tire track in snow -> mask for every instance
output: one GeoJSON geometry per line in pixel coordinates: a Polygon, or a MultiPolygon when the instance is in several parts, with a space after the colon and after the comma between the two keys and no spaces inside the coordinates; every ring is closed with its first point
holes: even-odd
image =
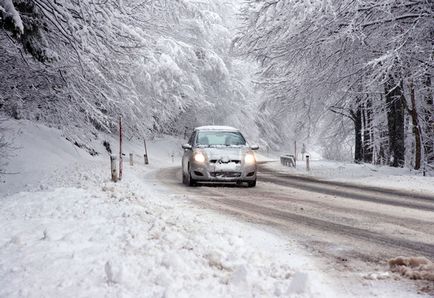
{"type": "MultiPolygon", "coordinates": [[[[432,233],[428,232],[434,221],[418,219],[415,215],[423,212],[426,219],[434,208],[423,208],[429,202],[423,198],[420,202],[411,203],[407,201],[402,201],[402,196],[394,200],[388,192],[382,194],[377,191],[367,190],[365,195],[357,186],[354,198],[350,186],[346,185],[344,190],[328,188],[324,185],[333,185],[328,183],[319,183],[313,186],[314,181],[303,182],[305,178],[300,179],[290,176],[286,178],[277,172],[275,177],[268,170],[266,178],[261,171],[258,178],[259,183],[256,189],[237,187],[206,186],[193,188],[184,187],[179,181],[179,168],[163,169],[158,174],[159,178],[164,180],[182,194],[189,194],[196,204],[235,216],[242,216],[244,220],[267,225],[293,226],[323,233],[325,239],[317,239],[313,236],[312,242],[320,241],[325,242],[329,236],[347,241],[353,239],[353,249],[357,251],[360,241],[376,247],[377,252],[421,254],[430,258],[434,258],[434,245],[423,241],[432,238],[432,233]],[[372,230],[375,221],[393,226],[399,232],[408,225],[415,231],[431,235],[420,240],[406,239],[404,232],[402,237],[396,237],[386,232],[372,230]],[[292,189],[292,182],[287,180],[298,180],[295,189],[299,189],[301,183],[302,188],[294,194],[287,194],[278,191],[283,187],[292,189]],[[324,212],[313,214],[308,212],[312,206],[324,212]],[[302,214],[294,209],[296,204],[304,207],[302,214]],[[365,205],[369,205],[376,211],[364,210],[365,205]],[[393,215],[387,214],[391,207],[396,209],[393,215]],[[359,217],[357,222],[351,220],[353,215],[359,217]],[[335,197],[334,201],[328,200],[331,196],[335,197]],[[410,209],[411,213],[401,212],[410,209]],[[266,186],[260,182],[268,182],[266,186]],[[333,205],[339,202],[339,206],[333,205]],[[356,222],[358,227],[354,226],[356,222]]],[[[296,234],[296,230],[286,230],[285,233],[296,234]]]]}
{"type": "Polygon", "coordinates": [[[340,198],[354,200],[359,200],[394,206],[430,211],[434,211],[434,197],[426,196],[425,195],[411,194],[389,190],[381,190],[378,188],[365,188],[360,186],[313,179],[290,175],[285,175],[268,170],[265,172],[259,171],[258,180],[275,184],[287,187],[291,187],[305,191],[336,196],[340,198]]]}

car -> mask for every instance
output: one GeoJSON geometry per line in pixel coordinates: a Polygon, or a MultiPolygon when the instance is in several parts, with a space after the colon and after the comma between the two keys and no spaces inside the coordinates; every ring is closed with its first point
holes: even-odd
{"type": "Polygon", "coordinates": [[[188,142],[181,146],[184,150],[182,161],[182,180],[185,185],[194,186],[199,182],[234,182],[238,184],[246,183],[250,187],[255,187],[257,178],[257,168],[256,157],[253,151],[260,149],[257,145],[249,146],[241,132],[235,128],[227,126],[203,126],[195,128],[188,142]]]}

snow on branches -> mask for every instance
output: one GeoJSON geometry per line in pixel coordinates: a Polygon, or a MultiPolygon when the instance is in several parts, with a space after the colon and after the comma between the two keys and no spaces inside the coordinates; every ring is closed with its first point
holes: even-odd
{"type": "Polygon", "coordinates": [[[385,163],[395,166],[412,165],[417,169],[422,167],[422,158],[424,167],[434,166],[434,144],[432,87],[434,24],[432,3],[423,0],[377,1],[368,0],[354,1],[316,0],[312,1],[292,0],[255,1],[248,1],[243,11],[244,25],[234,43],[234,48],[240,53],[255,59],[263,66],[258,82],[266,89],[265,106],[272,111],[271,121],[275,121],[277,126],[284,121],[286,130],[299,137],[310,137],[313,132],[315,138],[342,140],[342,125],[334,125],[339,121],[354,126],[355,144],[355,161],[385,163]],[[325,127],[321,130],[314,130],[318,127],[325,127]]]}
{"type": "Polygon", "coordinates": [[[22,20],[12,1],[13,0],[0,0],[0,7],[1,19],[6,19],[4,20],[10,19],[12,25],[16,31],[20,34],[24,33],[24,28],[22,20]]]}
{"type": "MultiPolygon", "coordinates": [[[[234,23],[233,19],[224,17],[235,13],[234,8],[226,3],[212,0],[198,2],[157,0],[153,1],[129,1],[57,0],[19,0],[20,5],[27,2],[27,14],[40,22],[30,24],[24,19],[24,38],[32,36],[31,43],[23,42],[24,49],[35,57],[34,52],[27,50],[27,44],[37,47],[41,63],[37,63],[25,55],[19,55],[20,50],[13,40],[8,40],[8,46],[2,40],[0,47],[7,47],[9,55],[2,60],[10,66],[10,71],[0,77],[8,82],[4,87],[6,98],[0,98],[0,102],[10,115],[40,119],[64,127],[77,137],[83,129],[96,134],[95,130],[114,131],[118,115],[122,115],[129,133],[138,135],[158,133],[183,134],[186,126],[191,127],[207,123],[226,123],[236,125],[237,120],[254,129],[255,125],[249,113],[250,108],[246,102],[253,99],[248,80],[237,80],[243,76],[239,68],[231,67],[239,62],[229,54],[234,23]],[[30,69],[22,78],[11,74],[21,72],[26,68],[30,69]],[[32,95],[23,88],[31,85],[35,87],[32,95]],[[42,73],[44,78],[40,83],[42,73]]],[[[1,35],[0,39],[7,39],[6,35],[1,35]]]]}

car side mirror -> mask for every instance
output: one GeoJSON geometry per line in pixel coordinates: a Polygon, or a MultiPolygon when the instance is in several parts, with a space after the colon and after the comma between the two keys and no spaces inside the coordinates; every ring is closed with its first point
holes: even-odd
{"type": "Polygon", "coordinates": [[[184,144],[183,143],[182,148],[186,150],[191,150],[192,148],[192,146],[191,145],[187,143],[188,144],[184,144]]]}
{"type": "Polygon", "coordinates": [[[257,145],[253,145],[249,148],[251,148],[251,150],[258,150],[259,148],[259,146],[257,145]]]}

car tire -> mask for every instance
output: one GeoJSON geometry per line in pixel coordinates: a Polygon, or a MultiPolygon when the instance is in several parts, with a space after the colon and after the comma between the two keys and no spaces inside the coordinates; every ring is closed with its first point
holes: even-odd
{"type": "Polygon", "coordinates": [[[184,170],[184,162],[182,162],[182,182],[184,185],[188,185],[188,181],[187,176],[184,170]]]}
{"type": "Polygon", "coordinates": [[[196,186],[197,184],[196,180],[194,180],[191,176],[191,172],[190,165],[189,163],[188,170],[188,174],[186,175],[187,177],[187,185],[190,186],[196,186]]]}
{"type": "Polygon", "coordinates": [[[256,180],[252,180],[254,181],[248,181],[247,184],[248,182],[248,187],[251,187],[249,188],[254,187],[256,186],[256,180]]]}
{"type": "Polygon", "coordinates": [[[182,171],[182,182],[184,185],[188,185],[188,180],[186,174],[185,175],[184,171],[182,171]]]}

